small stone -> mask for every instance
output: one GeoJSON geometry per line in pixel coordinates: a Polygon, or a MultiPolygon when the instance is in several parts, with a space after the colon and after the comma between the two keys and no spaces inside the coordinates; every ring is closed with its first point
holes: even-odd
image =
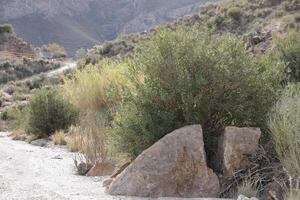
{"type": "Polygon", "coordinates": [[[251,199],[243,195],[239,195],[237,200],[249,200],[251,199]]]}
{"type": "Polygon", "coordinates": [[[260,128],[246,128],[230,127],[226,127],[226,128],[222,136],[221,147],[220,152],[222,159],[223,164],[222,170],[224,175],[229,177],[234,175],[234,172],[244,167],[248,166],[249,162],[247,155],[251,155],[255,153],[258,148],[258,144],[261,134],[260,128]]]}
{"type": "Polygon", "coordinates": [[[36,139],[38,140],[31,141],[30,144],[35,146],[44,147],[48,144],[49,140],[45,139],[36,139]]]}

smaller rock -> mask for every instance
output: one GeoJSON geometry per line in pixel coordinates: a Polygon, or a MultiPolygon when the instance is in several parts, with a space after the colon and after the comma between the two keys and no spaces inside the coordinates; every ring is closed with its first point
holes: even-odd
{"type": "Polygon", "coordinates": [[[87,176],[94,176],[92,177],[99,176],[108,176],[112,174],[113,174],[113,173],[115,169],[115,165],[114,165],[111,163],[96,163],[89,171],[87,174],[87,176]]]}
{"type": "Polygon", "coordinates": [[[77,169],[78,175],[82,175],[82,176],[86,175],[93,166],[92,164],[88,163],[82,162],[78,164],[76,164],[78,163],[74,161],[75,163],[75,165],[77,169]]]}
{"type": "Polygon", "coordinates": [[[252,155],[256,152],[258,148],[258,144],[261,134],[260,128],[246,128],[230,127],[226,127],[226,128],[222,136],[221,144],[219,152],[220,152],[222,158],[223,164],[222,170],[224,175],[228,177],[234,175],[234,172],[245,167],[249,165],[248,155],[252,155]]]}
{"type": "Polygon", "coordinates": [[[251,199],[243,195],[239,195],[237,200],[249,200],[251,199]]]}
{"type": "Polygon", "coordinates": [[[58,155],[51,158],[52,159],[56,159],[60,160],[63,159],[60,155],[58,155]]]}
{"type": "Polygon", "coordinates": [[[49,140],[45,139],[36,139],[38,140],[31,141],[30,144],[36,146],[44,147],[48,144],[49,140]]]}
{"type": "Polygon", "coordinates": [[[109,178],[109,179],[104,180],[102,184],[103,187],[107,189],[108,189],[110,185],[113,181],[114,179],[113,178],[109,178]]]}

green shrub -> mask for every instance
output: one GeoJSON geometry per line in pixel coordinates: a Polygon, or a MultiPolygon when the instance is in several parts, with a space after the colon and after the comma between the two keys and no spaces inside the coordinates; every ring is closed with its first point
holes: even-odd
{"type": "Polygon", "coordinates": [[[15,108],[10,108],[5,111],[6,112],[7,120],[12,123],[10,123],[12,129],[19,130],[25,130],[27,129],[28,121],[28,107],[24,106],[20,106],[15,108]]]}
{"type": "Polygon", "coordinates": [[[300,82],[300,32],[289,32],[283,39],[279,39],[277,42],[277,47],[280,59],[286,64],[286,70],[285,68],[286,78],[286,82],[300,82]]]}
{"type": "Polygon", "coordinates": [[[200,10],[201,14],[206,14],[210,11],[216,8],[218,6],[216,4],[209,2],[206,3],[200,6],[200,10]]]}
{"type": "Polygon", "coordinates": [[[276,97],[276,88],[280,79],[278,69],[283,66],[274,59],[266,58],[254,59],[246,53],[241,42],[229,35],[215,37],[200,31],[196,28],[179,28],[175,31],[161,30],[138,50],[139,52],[129,64],[130,70],[130,77],[136,89],[126,101],[115,118],[109,136],[113,146],[121,152],[125,152],[134,157],[166,134],[177,128],[190,124],[200,123],[208,134],[205,135],[206,144],[212,143],[212,151],[207,153],[213,153],[216,143],[214,135],[225,126],[229,125],[244,126],[262,126],[265,121],[265,116],[276,97]]]}
{"type": "Polygon", "coordinates": [[[29,106],[29,111],[28,127],[27,132],[36,135],[40,137],[44,136],[48,136],[52,134],[56,131],[66,129],[72,124],[76,122],[78,112],[71,104],[63,99],[59,94],[57,90],[42,89],[34,94],[34,95],[30,101],[29,106]]]}
{"type": "Polygon", "coordinates": [[[0,24],[0,35],[5,34],[15,34],[14,31],[14,29],[12,25],[10,24],[0,24]]]}
{"type": "Polygon", "coordinates": [[[238,7],[231,7],[233,8],[229,8],[227,12],[228,16],[235,20],[235,21],[239,21],[240,20],[242,16],[242,12],[240,8],[238,7]]]}
{"type": "Polygon", "coordinates": [[[292,84],[287,86],[283,92],[282,96],[275,106],[271,113],[269,123],[269,127],[271,131],[271,135],[275,144],[276,149],[282,163],[288,172],[290,176],[297,178],[300,173],[300,117],[300,83],[292,84]]]}
{"type": "Polygon", "coordinates": [[[213,28],[217,26],[221,26],[224,21],[224,17],[222,16],[217,15],[219,16],[214,16],[210,18],[207,22],[208,29],[209,28],[213,28]]]}
{"type": "Polygon", "coordinates": [[[279,18],[283,17],[286,13],[284,10],[279,10],[275,12],[275,17],[279,18]]]}
{"type": "Polygon", "coordinates": [[[1,119],[5,121],[8,120],[8,112],[7,111],[3,111],[1,114],[1,119]]]}
{"type": "Polygon", "coordinates": [[[53,44],[49,44],[46,48],[46,50],[53,54],[53,57],[56,58],[63,58],[67,57],[68,54],[67,53],[65,49],[63,49],[65,48],[56,43],[51,43],[53,44]]]}

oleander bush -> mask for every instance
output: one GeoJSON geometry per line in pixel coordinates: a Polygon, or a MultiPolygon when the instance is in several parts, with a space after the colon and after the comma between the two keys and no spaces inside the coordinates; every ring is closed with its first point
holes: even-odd
{"type": "Polygon", "coordinates": [[[255,126],[264,127],[266,116],[270,107],[277,98],[277,90],[280,86],[283,64],[276,57],[268,55],[253,58],[244,50],[242,42],[231,35],[227,35],[215,37],[194,27],[195,28],[179,28],[175,31],[161,30],[147,42],[139,48],[138,52],[134,58],[129,64],[130,78],[136,89],[124,103],[115,117],[109,135],[111,143],[120,152],[124,152],[133,157],[137,156],[144,150],[166,134],[180,127],[190,124],[200,123],[207,133],[204,137],[211,150],[207,149],[209,154],[215,151],[217,143],[215,136],[222,128],[229,125],[242,126],[255,126]]]}

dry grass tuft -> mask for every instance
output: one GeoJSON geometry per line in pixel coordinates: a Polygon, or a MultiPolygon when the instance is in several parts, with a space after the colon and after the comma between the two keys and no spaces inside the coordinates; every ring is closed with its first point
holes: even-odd
{"type": "Polygon", "coordinates": [[[12,138],[12,140],[18,140],[25,141],[27,138],[26,132],[24,130],[18,129],[17,130],[13,130],[11,134],[8,136],[12,138]]]}
{"type": "Polygon", "coordinates": [[[257,181],[254,180],[249,177],[250,178],[245,179],[242,183],[242,184],[237,187],[237,194],[239,195],[241,194],[249,198],[254,197],[256,197],[258,193],[257,185],[257,181]]]}
{"type": "Polygon", "coordinates": [[[79,127],[72,126],[71,128],[70,126],[70,129],[68,133],[67,140],[67,147],[69,151],[73,152],[77,152],[81,151],[82,143],[82,136],[81,136],[79,127]]]}
{"type": "Polygon", "coordinates": [[[284,90],[281,98],[275,106],[270,118],[269,123],[272,138],[275,144],[276,150],[279,155],[280,160],[290,176],[294,178],[298,178],[300,173],[300,124],[300,100],[299,102],[300,94],[300,84],[291,84],[284,90]]]}
{"type": "Polygon", "coordinates": [[[288,192],[285,199],[288,200],[299,200],[300,198],[300,190],[290,190],[292,191],[288,192]]]}
{"type": "Polygon", "coordinates": [[[67,144],[64,131],[62,130],[58,131],[56,131],[51,137],[51,139],[55,145],[65,145],[67,144]]]}

